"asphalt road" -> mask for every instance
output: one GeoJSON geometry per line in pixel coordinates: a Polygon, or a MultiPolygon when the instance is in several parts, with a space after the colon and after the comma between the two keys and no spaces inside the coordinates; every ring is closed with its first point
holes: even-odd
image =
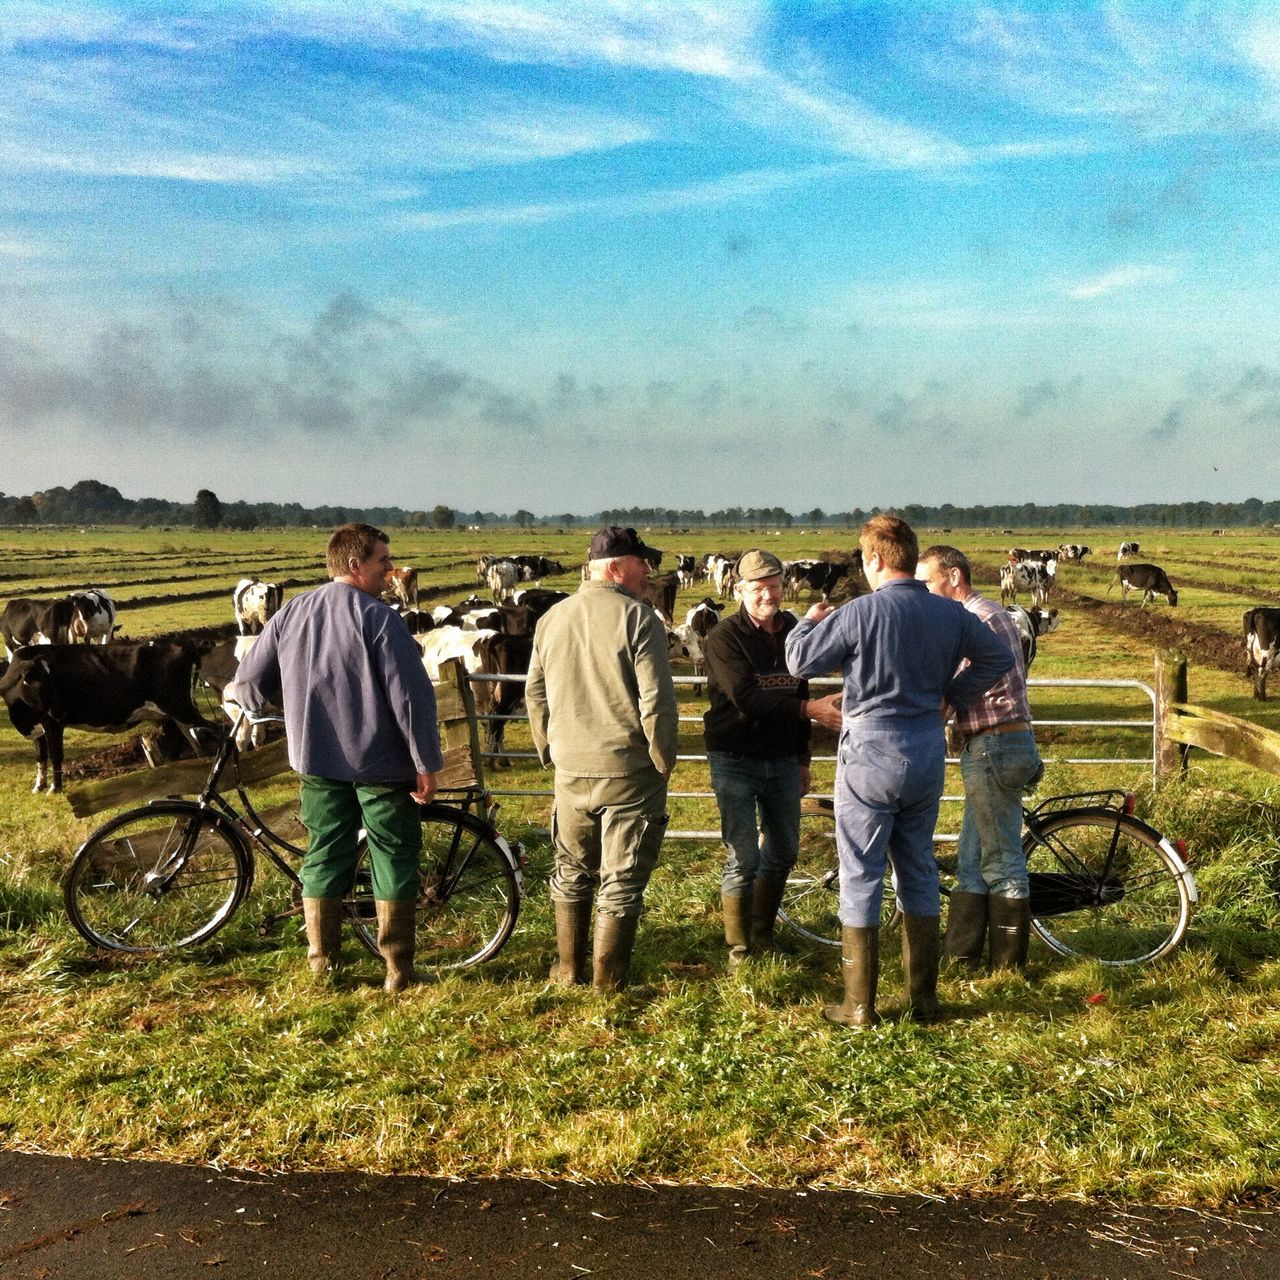
{"type": "Polygon", "coordinates": [[[265,1175],[141,1162],[92,1161],[0,1152],[0,1276],[102,1280],[177,1277],[378,1280],[469,1277],[619,1277],[637,1280],[790,1280],[794,1278],[975,1276],[997,1280],[1140,1280],[1175,1277],[1275,1280],[1280,1276],[1280,1215],[1267,1212],[1232,1214],[1052,1202],[927,1200],[820,1191],[558,1184],[510,1180],[459,1182],[425,1178],[330,1174],[265,1175]]]}

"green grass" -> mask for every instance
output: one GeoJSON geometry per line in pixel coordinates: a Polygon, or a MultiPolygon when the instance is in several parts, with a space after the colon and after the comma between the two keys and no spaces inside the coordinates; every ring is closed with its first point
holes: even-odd
{"type": "MultiPolygon", "coordinates": [[[[1214,1206],[1274,1195],[1280,1158],[1273,1137],[1280,1096],[1280,854],[1276,839],[1280,784],[1198,755],[1187,781],[1142,794],[1143,811],[1163,830],[1188,839],[1203,897],[1185,945],[1163,962],[1131,974],[1063,960],[1034,945],[1031,978],[944,979],[941,995],[957,1016],[932,1029],[894,1020],[862,1034],[825,1024],[818,1007],[837,993],[835,955],[805,948],[725,974],[718,911],[719,850],[714,844],[670,843],[652,883],[630,990],[615,1000],[547,985],[553,931],[546,887],[550,849],[529,830],[546,824],[545,800],[506,801],[501,823],[529,846],[528,895],[514,939],[493,963],[390,999],[381,994],[376,963],[348,939],[346,976],[334,991],[310,985],[296,923],[259,938],[256,924],[287,899],[282,880],[262,867],[252,899],[222,934],[190,955],[155,961],[93,956],[65,921],[57,882],[89,824],[74,820],[63,802],[29,795],[31,747],[6,729],[0,739],[0,1139],[11,1148],[283,1168],[843,1187],[934,1193],[1057,1195],[1214,1206]]],[[[123,557],[143,561],[168,539],[175,576],[191,559],[221,557],[227,593],[243,571],[314,551],[319,534],[151,535],[89,531],[62,548],[82,551],[85,583],[123,557]]],[[[1076,617],[1043,641],[1035,675],[1151,676],[1151,654],[1076,617]]],[[[535,549],[571,558],[586,536],[405,534],[392,543],[449,583],[466,579],[473,551],[535,549]]],[[[1192,700],[1269,718],[1238,675],[1192,670],[1192,700]]],[[[1109,784],[1120,770],[1053,767],[1044,790],[1109,784]]],[[[674,551],[748,545],[749,534],[652,539],[674,551]]],[[[827,531],[774,540],[785,555],[839,544],[827,531]]],[[[895,943],[887,939],[881,993],[890,1006],[902,982],[895,943]]],[[[196,622],[160,610],[129,621],[136,634],[196,622]]],[[[675,821],[714,827],[714,806],[691,800],[675,821]]],[[[1082,696],[1045,691],[1045,712],[1067,716],[1082,696]]],[[[1062,538],[989,536],[985,553],[1062,538]]],[[[81,580],[61,561],[29,567],[54,582],[81,580]]],[[[1224,542],[1187,538],[1185,556],[1209,558],[1224,542]]],[[[546,786],[550,776],[520,768],[497,781],[546,786]]],[[[683,765],[674,785],[697,790],[704,773],[683,765]]],[[[73,754],[102,744],[92,735],[72,735],[73,754]]],[[[1151,546],[1184,546],[1164,533],[1151,546]]]]}

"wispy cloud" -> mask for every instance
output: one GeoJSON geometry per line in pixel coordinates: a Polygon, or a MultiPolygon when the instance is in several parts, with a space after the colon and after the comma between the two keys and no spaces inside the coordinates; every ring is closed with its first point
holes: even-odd
{"type": "Polygon", "coordinates": [[[1176,278],[1175,273],[1165,266],[1133,264],[1116,268],[1099,276],[1081,281],[1067,288],[1066,296],[1074,300],[1090,300],[1121,291],[1148,285],[1160,285],[1168,283],[1176,278]]]}

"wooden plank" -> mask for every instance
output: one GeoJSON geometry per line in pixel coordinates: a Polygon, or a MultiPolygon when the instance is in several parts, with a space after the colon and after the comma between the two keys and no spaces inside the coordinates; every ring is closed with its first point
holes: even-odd
{"type": "MultiPolygon", "coordinates": [[[[195,796],[203,789],[213,759],[197,757],[76,785],[63,791],[74,814],[82,818],[127,805],[172,796],[195,796]]],[[[442,751],[445,762],[438,784],[443,790],[463,790],[484,787],[473,694],[462,663],[454,659],[441,667],[441,680],[435,685],[442,751]]],[[[262,782],[289,770],[286,739],[280,738],[258,749],[240,754],[239,776],[246,785],[262,782]]],[[[229,766],[219,784],[219,791],[234,788],[235,772],[229,766]]]]}
{"type": "Polygon", "coordinates": [[[1181,703],[1169,705],[1165,720],[1165,734],[1174,741],[1237,760],[1269,773],[1280,774],[1280,734],[1249,721],[1202,706],[1181,703]]]}

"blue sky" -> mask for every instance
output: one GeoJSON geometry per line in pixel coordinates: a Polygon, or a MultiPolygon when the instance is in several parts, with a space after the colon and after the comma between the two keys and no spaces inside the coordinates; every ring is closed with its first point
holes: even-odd
{"type": "Polygon", "coordinates": [[[652,3],[295,0],[284,3],[14,3],[0,10],[0,486],[14,494],[95,477],[134,497],[190,498],[202,486],[228,499],[588,512],[610,505],[848,507],[907,503],[1222,501],[1275,496],[1280,405],[1280,7],[1245,3],[652,3]]]}

